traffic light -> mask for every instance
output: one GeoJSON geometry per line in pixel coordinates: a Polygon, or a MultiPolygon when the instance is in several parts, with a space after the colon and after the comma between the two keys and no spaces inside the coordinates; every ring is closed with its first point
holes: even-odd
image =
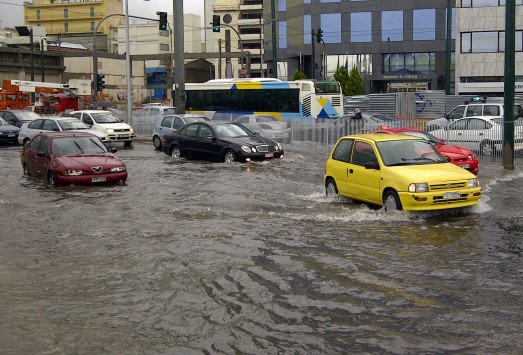
{"type": "Polygon", "coordinates": [[[97,74],[97,91],[103,91],[104,88],[105,90],[105,75],[97,74]]]}
{"type": "Polygon", "coordinates": [[[159,16],[159,30],[167,30],[167,13],[165,12],[157,12],[157,13],[159,16]]]}
{"type": "Polygon", "coordinates": [[[218,15],[213,15],[213,19],[212,24],[213,28],[213,32],[220,32],[220,16],[218,15]]]}
{"type": "Polygon", "coordinates": [[[318,43],[321,43],[322,42],[323,34],[323,30],[320,28],[318,28],[317,34],[316,38],[318,43]]]}

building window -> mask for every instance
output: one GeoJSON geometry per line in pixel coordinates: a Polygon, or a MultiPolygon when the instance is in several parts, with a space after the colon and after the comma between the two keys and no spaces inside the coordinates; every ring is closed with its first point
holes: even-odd
{"type": "Polygon", "coordinates": [[[95,15],[94,7],[90,7],[90,17],[94,17],[95,15]]]}
{"type": "Polygon", "coordinates": [[[261,43],[257,42],[250,42],[252,43],[246,42],[248,43],[243,43],[243,49],[255,49],[260,50],[261,48],[261,43]]]}
{"type": "Polygon", "coordinates": [[[279,0],[277,1],[278,3],[278,11],[286,11],[286,0],[279,0]]]}
{"type": "Polygon", "coordinates": [[[65,23],[64,24],[64,32],[69,32],[69,27],[67,22],[65,23]]]}
{"type": "Polygon", "coordinates": [[[312,39],[311,35],[312,31],[311,19],[311,15],[304,15],[304,44],[311,44],[311,39],[312,39]]]}
{"type": "MultiPolygon", "coordinates": [[[[465,32],[461,33],[461,53],[473,53],[496,52],[505,52],[505,31],[494,31],[492,32],[465,32]]],[[[515,51],[519,52],[523,51],[523,31],[515,31],[515,51]]]]}
{"type": "Polygon", "coordinates": [[[160,44],[160,51],[169,51],[169,45],[167,44],[160,44]]]}
{"type": "MultiPolygon", "coordinates": [[[[461,6],[462,8],[475,7],[488,7],[503,6],[507,5],[505,0],[462,0],[461,2],[461,6]]],[[[515,4],[517,5],[521,5],[523,4],[523,0],[515,0],[515,4]]]]}
{"type": "Polygon", "coordinates": [[[403,11],[382,11],[382,41],[403,41],[403,11]]]}
{"type": "Polygon", "coordinates": [[[40,20],[41,19],[41,15],[40,10],[37,10],[36,15],[37,20],[40,20]]]}
{"type": "Polygon", "coordinates": [[[330,80],[334,78],[334,74],[339,67],[344,67],[349,73],[355,66],[360,74],[372,74],[372,54],[357,54],[352,55],[348,54],[342,55],[327,55],[327,78],[330,80]]]}
{"type": "Polygon", "coordinates": [[[503,37],[503,44],[504,42],[504,32],[498,31],[494,31],[490,32],[465,32],[461,33],[461,53],[474,53],[497,52],[502,51],[500,47],[500,37],[503,37]]]}
{"type": "Polygon", "coordinates": [[[323,31],[323,41],[326,43],[341,43],[341,13],[333,13],[329,14],[321,14],[321,28],[323,31]]]}
{"type": "Polygon", "coordinates": [[[169,37],[169,31],[165,30],[159,30],[159,34],[160,36],[169,37]]]}
{"type": "Polygon", "coordinates": [[[64,18],[66,18],[67,20],[68,16],[68,9],[64,9],[64,18]]]}
{"type": "Polygon", "coordinates": [[[415,72],[428,73],[434,72],[436,67],[435,60],[435,53],[397,53],[385,54],[383,57],[383,73],[388,74],[405,69],[415,72]]]}
{"type": "Polygon", "coordinates": [[[287,48],[287,42],[286,25],[286,21],[279,21],[278,26],[278,44],[279,48],[287,48]]]}
{"type": "Polygon", "coordinates": [[[95,30],[95,23],[93,20],[91,23],[91,31],[94,32],[95,30]]]}
{"type": "Polygon", "coordinates": [[[258,35],[261,34],[261,27],[248,27],[246,28],[240,28],[238,32],[240,33],[238,34],[243,34],[247,35],[252,34],[258,35]]]}
{"type": "MultiPolygon", "coordinates": [[[[451,18],[452,24],[451,26],[452,30],[451,35],[451,39],[455,39],[456,37],[456,9],[454,8],[452,8],[452,15],[451,13],[452,20],[451,18]]],[[[447,19],[447,14],[445,10],[445,38],[447,38],[447,25],[446,27],[447,19]]]]}
{"type": "Polygon", "coordinates": [[[326,3],[337,2],[341,2],[341,0],[320,0],[320,3],[326,3]]]}
{"type": "Polygon", "coordinates": [[[435,40],[435,31],[436,33],[435,24],[435,9],[424,9],[420,10],[413,10],[413,40],[435,40]]]}
{"type": "Polygon", "coordinates": [[[372,42],[372,29],[371,12],[355,12],[351,14],[351,42],[372,42]]]}

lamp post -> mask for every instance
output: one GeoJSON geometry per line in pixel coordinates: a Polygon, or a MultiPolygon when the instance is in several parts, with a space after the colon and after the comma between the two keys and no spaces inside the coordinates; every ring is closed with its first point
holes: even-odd
{"type": "Polygon", "coordinates": [[[125,15],[126,37],[126,63],[127,97],[127,109],[128,121],[132,126],[132,114],[131,116],[132,108],[131,74],[130,59],[130,54],[129,31],[129,17],[128,4],[128,0],[125,0],[125,15]]]}
{"type": "Polygon", "coordinates": [[[41,81],[44,82],[45,80],[45,67],[44,62],[45,58],[44,51],[44,39],[46,42],[46,38],[44,36],[41,40],[40,46],[41,56],[41,81]]]}

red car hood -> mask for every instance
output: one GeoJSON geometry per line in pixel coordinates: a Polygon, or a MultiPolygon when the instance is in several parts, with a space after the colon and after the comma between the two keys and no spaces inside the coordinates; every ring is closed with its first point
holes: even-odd
{"type": "Polygon", "coordinates": [[[444,144],[445,145],[438,145],[437,148],[441,153],[450,157],[468,157],[469,155],[473,155],[473,152],[469,149],[457,146],[448,145],[444,144]]]}
{"type": "Polygon", "coordinates": [[[116,166],[120,166],[124,165],[122,161],[113,154],[97,154],[95,155],[85,155],[55,156],[56,161],[58,162],[68,169],[74,170],[75,169],[80,169],[84,170],[96,166],[102,166],[105,168],[111,168],[116,166]]]}

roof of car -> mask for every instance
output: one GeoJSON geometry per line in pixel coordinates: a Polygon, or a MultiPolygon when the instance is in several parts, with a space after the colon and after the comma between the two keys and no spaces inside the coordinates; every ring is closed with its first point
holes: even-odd
{"type": "Polygon", "coordinates": [[[419,129],[409,128],[395,128],[383,127],[373,132],[374,133],[393,133],[412,132],[423,132],[423,131],[419,129]]]}
{"type": "Polygon", "coordinates": [[[360,138],[369,140],[377,142],[385,141],[402,140],[424,140],[421,138],[408,135],[397,134],[381,133],[367,133],[363,134],[358,134],[341,137],[344,138],[360,138]]]}
{"type": "Polygon", "coordinates": [[[37,135],[41,135],[46,136],[50,138],[56,138],[69,137],[74,136],[72,137],[81,136],[93,136],[97,137],[93,133],[77,131],[62,131],[58,132],[52,131],[44,131],[40,133],[37,135]]]}
{"type": "Polygon", "coordinates": [[[75,111],[71,111],[70,114],[75,113],[112,113],[111,111],[105,110],[77,110],[75,111]]]}
{"type": "Polygon", "coordinates": [[[46,119],[58,121],[61,120],[66,120],[77,119],[72,117],[66,116],[43,116],[39,118],[36,119],[46,119]]]}

